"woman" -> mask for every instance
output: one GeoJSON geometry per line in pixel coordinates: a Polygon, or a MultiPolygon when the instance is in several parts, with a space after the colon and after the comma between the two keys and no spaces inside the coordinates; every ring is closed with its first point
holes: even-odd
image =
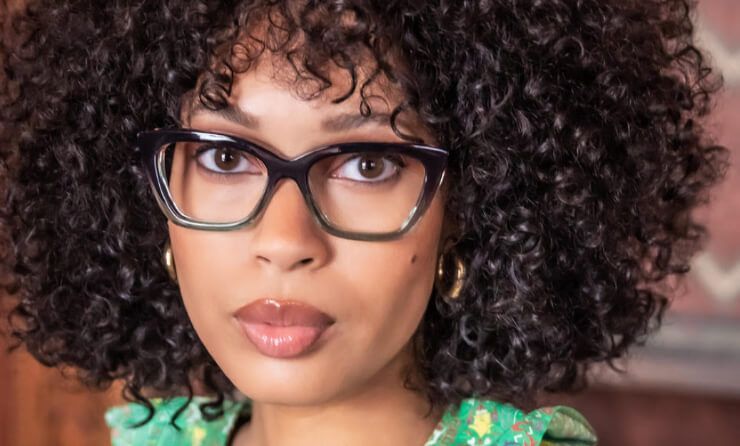
{"type": "Polygon", "coordinates": [[[596,444],[596,433],[581,414],[567,406],[536,407],[539,391],[568,391],[584,384],[589,366],[621,357],[658,325],[670,300],[658,284],[684,274],[705,230],[690,215],[724,173],[726,148],[713,145],[698,123],[719,84],[691,41],[690,4],[682,0],[407,2],[169,1],[157,2],[36,1],[4,23],[20,36],[4,46],[2,175],[5,198],[1,222],[11,249],[4,251],[9,292],[16,295],[13,336],[46,365],[74,365],[85,383],[99,388],[121,378],[128,403],[106,412],[114,444],[323,445],[596,444]]]}

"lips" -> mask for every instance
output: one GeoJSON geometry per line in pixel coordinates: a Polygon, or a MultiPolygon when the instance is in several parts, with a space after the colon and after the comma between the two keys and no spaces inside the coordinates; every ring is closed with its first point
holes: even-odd
{"type": "Polygon", "coordinates": [[[323,334],[334,322],[333,318],[312,306],[298,301],[270,299],[261,299],[242,307],[233,314],[239,323],[245,335],[260,352],[267,356],[281,358],[285,358],[297,356],[307,351],[316,344],[323,334]]]}

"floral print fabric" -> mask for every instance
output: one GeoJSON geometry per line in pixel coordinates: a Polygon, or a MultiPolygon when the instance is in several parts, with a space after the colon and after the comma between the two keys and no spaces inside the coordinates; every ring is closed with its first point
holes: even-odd
{"type": "Polygon", "coordinates": [[[537,446],[557,445],[562,446],[589,446],[598,444],[594,429],[578,411],[568,406],[543,407],[526,414],[512,405],[490,400],[469,398],[463,401],[457,411],[448,410],[445,414],[425,446],[537,446]]]}
{"type": "MultiPolygon", "coordinates": [[[[512,405],[485,399],[469,398],[462,401],[459,407],[449,406],[424,446],[590,446],[598,444],[594,430],[585,418],[576,410],[567,406],[542,407],[526,414],[512,405]]],[[[134,428],[130,426],[146,417],[147,412],[144,406],[134,403],[130,403],[110,408],[105,412],[105,421],[111,429],[112,446],[140,445],[145,446],[225,446],[240,413],[249,413],[251,407],[248,400],[242,401],[227,400],[224,404],[224,416],[212,421],[207,421],[201,416],[198,404],[209,400],[208,397],[196,396],[175,421],[179,430],[170,424],[171,417],[186,401],[187,397],[155,398],[150,400],[156,410],[152,419],[142,427],[134,428]]]]}
{"type": "Polygon", "coordinates": [[[187,401],[187,397],[178,396],[170,399],[154,398],[149,400],[155,408],[153,418],[146,424],[140,427],[130,427],[146,418],[148,411],[142,404],[130,403],[110,408],[105,413],[106,424],[111,428],[111,446],[225,446],[229,435],[240,412],[250,407],[244,403],[231,400],[224,401],[224,416],[212,421],[206,421],[202,416],[197,404],[211,400],[209,398],[196,396],[175,421],[180,430],[172,426],[170,420],[180,407],[187,401]]]}

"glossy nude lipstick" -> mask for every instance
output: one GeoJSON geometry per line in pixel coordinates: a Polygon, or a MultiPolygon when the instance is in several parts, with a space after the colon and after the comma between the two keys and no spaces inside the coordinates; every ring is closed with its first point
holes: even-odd
{"type": "Polygon", "coordinates": [[[298,356],[307,351],[317,342],[322,335],[334,322],[331,317],[312,306],[298,301],[270,299],[260,299],[242,307],[233,314],[246,336],[263,355],[278,358],[288,358],[298,356]]]}

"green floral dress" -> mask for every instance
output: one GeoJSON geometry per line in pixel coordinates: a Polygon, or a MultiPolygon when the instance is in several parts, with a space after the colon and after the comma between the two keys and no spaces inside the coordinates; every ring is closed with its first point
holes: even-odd
{"type": "MultiPolygon", "coordinates": [[[[463,400],[459,407],[449,406],[424,446],[482,445],[491,446],[589,446],[598,444],[594,430],[585,418],[576,410],[567,406],[542,407],[526,414],[512,405],[491,400],[470,398],[463,400]]],[[[208,397],[196,396],[175,421],[181,430],[175,429],[170,423],[171,416],[188,400],[184,395],[168,399],[156,398],[150,400],[156,409],[154,416],[150,422],[139,428],[128,427],[144,419],[147,413],[145,406],[134,403],[130,403],[110,408],[105,413],[106,424],[111,428],[112,446],[225,446],[240,414],[248,415],[251,409],[250,401],[227,401],[224,405],[224,416],[214,421],[207,421],[202,418],[197,404],[210,400],[208,397]]]]}

